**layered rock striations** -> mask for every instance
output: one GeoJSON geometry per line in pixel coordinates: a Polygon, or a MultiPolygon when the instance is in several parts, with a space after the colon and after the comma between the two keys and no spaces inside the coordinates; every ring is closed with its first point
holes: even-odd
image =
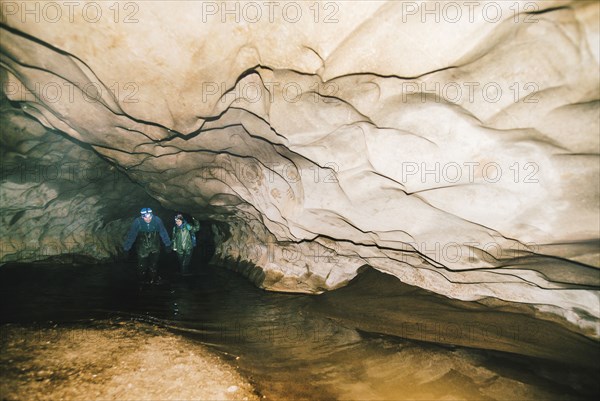
{"type": "Polygon", "coordinates": [[[558,315],[587,332],[598,336],[599,300],[599,76],[599,5],[588,1],[448,3],[366,2],[286,3],[273,10],[261,3],[235,3],[226,11],[220,3],[169,2],[168,14],[161,3],[137,3],[118,15],[105,4],[94,20],[78,9],[56,23],[30,23],[16,3],[3,14],[2,60],[4,93],[45,126],[67,134],[120,167],[166,208],[184,210],[203,218],[228,223],[215,231],[218,259],[243,266],[258,285],[268,289],[316,293],[343,286],[366,264],[408,283],[460,300],[494,299],[531,305],[540,311],[558,315]]]}
{"type": "Polygon", "coordinates": [[[142,188],[84,144],[78,143],[56,131],[49,130],[2,97],[0,104],[0,121],[2,126],[0,156],[2,163],[0,190],[1,211],[0,216],[0,263],[15,262],[52,261],[64,263],[80,262],[109,261],[122,256],[122,238],[138,211],[140,204],[156,204],[142,188]]]}

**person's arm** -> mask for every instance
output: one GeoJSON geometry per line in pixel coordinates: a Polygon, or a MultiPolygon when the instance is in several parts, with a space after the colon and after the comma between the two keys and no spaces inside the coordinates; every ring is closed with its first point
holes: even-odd
{"type": "Polygon", "coordinates": [[[171,246],[171,241],[164,225],[161,219],[156,216],[155,217],[157,220],[157,224],[159,228],[159,233],[163,242],[165,246],[165,247],[170,248],[171,246]]]}
{"type": "Polygon", "coordinates": [[[174,226],[172,232],[172,249],[173,251],[177,251],[176,245],[175,240],[176,242],[176,226],[174,226]]]}
{"type": "Polygon", "coordinates": [[[200,227],[200,225],[198,221],[194,218],[192,216],[192,223],[193,223],[190,230],[194,232],[195,232],[199,231],[200,227]]]}
{"type": "Polygon", "coordinates": [[[128,252],[131,248],[136,239],[139,230],[139,226],[138,219],[135,219],[130,228],[128,232],[127,236],[123,245],[124,251],[128,252]]]}

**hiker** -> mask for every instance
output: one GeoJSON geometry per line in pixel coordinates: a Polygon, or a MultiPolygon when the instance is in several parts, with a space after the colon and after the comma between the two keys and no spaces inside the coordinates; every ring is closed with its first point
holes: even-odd
{"type": "Polygon", "coordinates": [[[189,267],[190,265],[193,249],[196,245],[196,238],[195,234],[200,228],[198,221],[192,217],[192,226],[185,219],[181,213],[175,215],[175,226],[173,227],[172,244],[172,249],[176,252],[180,267],[180,272],[183,277],[191,274],[189,267]]]}
{"type": "Polygon", "coordinates": [[[153,215],[152,209],[148,208],[143,208],[140,212],[141,216],[134,220],[127,235],[125,242],[123,246],[125,251],[129,251],[137,238],[137,243],[136,248],[138,260],[138,273],[140,280],[148,282],[151,284],[157,284],[161,281],[157,271],[157,266],[160,250],[159,235],[168,252],[170,251],[171,243],[167,232],[161,219],[157,216],[153,215]]]}

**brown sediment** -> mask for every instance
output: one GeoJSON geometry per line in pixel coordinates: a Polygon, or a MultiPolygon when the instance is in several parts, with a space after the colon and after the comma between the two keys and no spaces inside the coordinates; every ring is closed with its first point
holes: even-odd
{"type": "Polygon", "coordinates": [[[236,367],[202,345],[176,335],[165,329],[144,323],[128,321],[102,321],[84,325],[36,327],[6,324],[2,326],[0,392],[0,398],[7,401],[20,400],[188,400],[196,399],[243,400],[256,400],[260,399],[250,383],[236,371],[236,367]]]}
{"type": "Polygon", "coordinates": [[[596,356],[600,350],[600,344],[577,327],[564,322],[557,322],[555,317],[544,316],[527,305],[497,301],[469,302],[452,299],[403,283],[392,276],[367,268],[344,288],[319,295],[313,306],[333,319],[367,332],[380,333],[419,341],[506,352],[582,366],[598,370],[599,366],[596,356]]]}

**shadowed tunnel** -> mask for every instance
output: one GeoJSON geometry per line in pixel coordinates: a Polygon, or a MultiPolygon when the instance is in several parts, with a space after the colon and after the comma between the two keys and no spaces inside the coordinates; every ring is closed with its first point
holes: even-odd
{"type": "Polygon", "coordinates": [[[600,392],[591,377],[598,373],[600,298],[600,145],[599,2],[558,0],[549,2],[413,2],[407,1],[269,2],[1,2],[0,82],[1,171],[0,194],[3,349],[3,399],[40,398],[49,388],[54,399],[157,399],[161,397],[231,399],[391,399],[586,399],[600,392]],[[170,238],[176,212],[200,221],[189,277],[180,277],[177,256],[161,243],[157,286],[139,281],[140,253],[123,249],[128,231],[146,206],[161,219],[170,238]],[[197,349],[207,360],[168,358],[141,348],[121,355],[122,370],[111,376],[106,356],[87,354],[80,339],[66,335],[43,353],[36,343],[20,344],[16,338],[38,339],[34,333],[83,330],[95,339],[96,348],[125,347],[120,341],[102,345],[109,333],[139,347],[156,342],[155,349],[197,349]],[[215,376],[192,375],[179,385],[176,359],[183,366],[214,366],[215,376]],[[170,384],[152,379],[151,364],[174,376],[170,384]],[[35,365],[44,359],[60,361],[52,369],[35,365]],[[290,372],[296,372],[313,387],[301,387],[290,372]],[[98,372],[86,377],[88,364],[98,363],[98,372]],[[94,377],[102,377],[101,387],[94,387],[94,377]],[[206,384],[216,376],[224,383],[206,384]]]}

